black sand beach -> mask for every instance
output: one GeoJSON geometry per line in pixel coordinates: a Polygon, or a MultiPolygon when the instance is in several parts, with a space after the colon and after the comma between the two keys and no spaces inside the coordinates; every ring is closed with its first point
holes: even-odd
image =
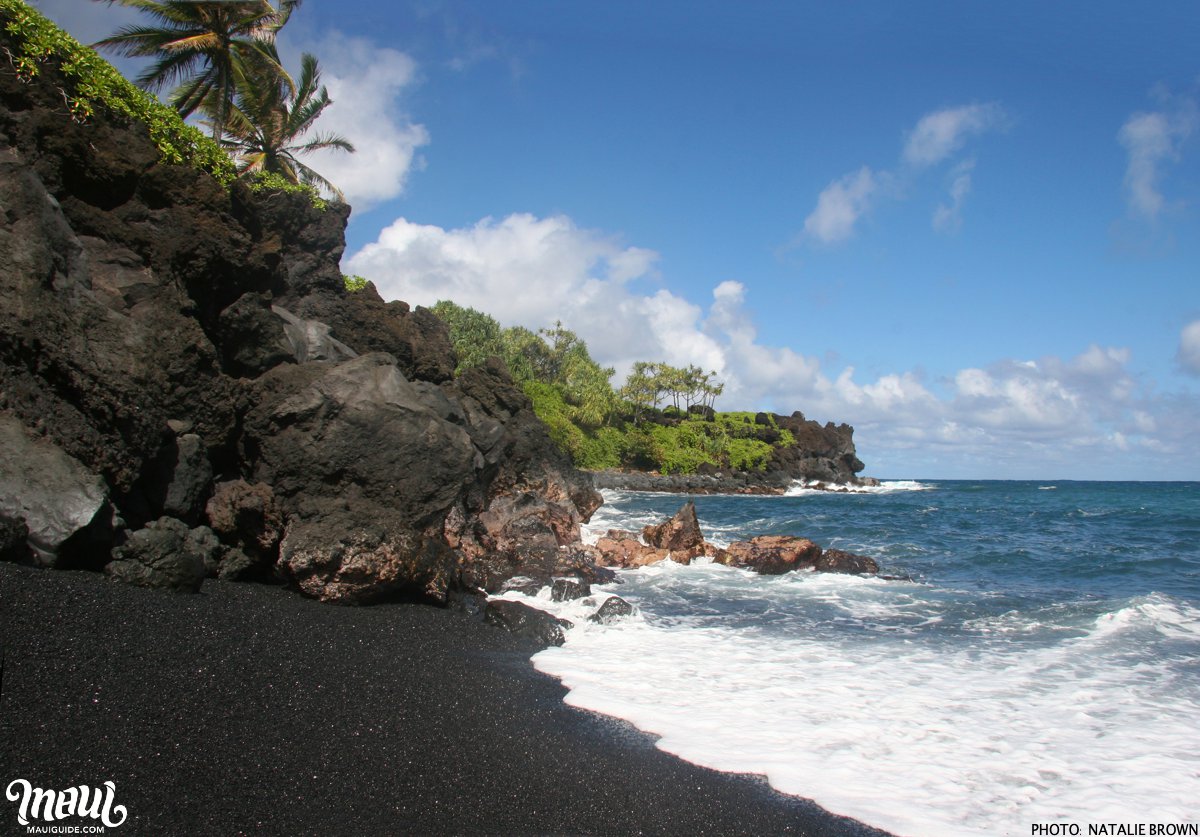
{"type": "MultiPolygon", "coordinates": [[[[47,790],[113,781],[129,819],[111,834],[761,834],[862,835],[882,833],[830,815],[811,803],[776,794],[760,779],[716,773],[677,760],[655,749],[651,738],[615,721],[563,705],[561,684],[533,670],[523,641],[455,612],[417,605],[347,608],[318,604],[277,588],[210,581],[196,597],[127,587],[89,573],[43,571],[0,563],[0,600],[5,655],[0,699],[0,776],[6,785],[19,777],[47,790]]],[[[17,834],[16,804],[0,798],[0,831],[17,834]]]]}

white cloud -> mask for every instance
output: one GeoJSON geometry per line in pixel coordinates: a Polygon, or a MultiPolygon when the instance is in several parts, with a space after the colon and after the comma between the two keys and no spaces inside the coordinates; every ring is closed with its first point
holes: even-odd
{"type": "MultiPolygon", "coordinates": [[[[818,196],[816,208],[805,218],[803,238],[825,244],[837,243],[850,238],[859,220],[869,212],[882,195],[899,196],[904,190],[903,186],[921,171],[944,161],[963,147],[969,138],[1003,126],[1006,116],[998,104],[988,103],[941,109],[923,116],[908,135],[901,156],[902,166],[895,172],[873,170],[866,165],[830,183],[818,196]]],[[[952,172],[948,203],[941,204],[933,211],[932,224],[936,232],[954,233],[961,225],[961,208],[972,185],[972,171],[976,162],[972,159],[958,164],[952,172]]]]}
{"type": "Polygon", "coordinates": [[[831,183],[819,195],[816,207],[805,220],[804,229],[806,236],[825,243],[837,243],[852,235],[855,224],[870,208],[873,196],[878,186],[878,180],[869,167],[864,166],[856,172],[847,175],[831,183]]]}
{"type": "Polygon", "coordinates": [[[1128,162],[1124,181],[1127,203],[1132,214],[1151,221],[1155,220],[1167,205],[1160,184],[1165,164],[1178,159],[1181,146],[1197,126],[1197,111],[1195,102],[1183,98],[1176,103],[1164,102],[1168,106],[1160,111],[1135,113],[1128,118],[1118,133],[1118,140],[1128,153],[1128,162]]]}
{"type": "Polygon", "coordinates": [[[937,164],[959,150],[970,136],[978,135],[1001,125],[1005,114],[998,104],[990,103],[947,108],[930,113],[921,118],[908,136],[902,155],[905,163],[918,167],[925,167],[937,164]]]}
{"type": "Polygon", "coordinates": [[[412,58],[394,49],[376,46],[366,39],[348,37],[336,31],[327,34],[318,44],[302,47],[318,56],[324,84],[328,89],[332,103],[316,124],[314,133],[337,133],[350,141],[357,149],[353,154],[337,151],[321,151],[307,156],[303,161],[342,189],[349,203],[359,210],[401,195],[408,175],[420,162],[416,151],[430,142],[428,131],[407,116],[402,105],[403,94],[415,83],[417,68],[412,58]]]}
{"type": "Polygon", "coordinates": [[[971,173],[975,164],[975,160],[968,160],[954,168],[949,189],[949,203],[940,204],[935,210],[932,219],[932,226],[935,231],[947,234],[957,232],[961,225],[961,212],[963,204],[972,187],[972,178],[971,173]]]}
{"type": "Polygon", "coordinates": [[[1200,376],[1200,320],[1196,320],[1185,326],[1181,332],[1177,360],[1184,371],[1191,375],[1200,376]]]}
{"type": "MultiPolygon", "coordinates": [[[[1128,368],[1132,357],[1126,348],[1094,345],[1068,359],[1004,360],[985,367],[963,369],[931,386],[918,372],[895,370],[864,382],[851,367],[828,372],[817,357],[762,343],[746,304],[749,288],[732,279],[717,284],[707,305],[696,304],[664,288],[645,295],[631,280],[655,280],[656,252],[627,245],[602,232],[578,228],[564,215],[545,218],[519,214],[453,231],[398,219],[373,242],[348,258],[345,269],[372,279],[385,297],[427,305],[444,298],[488,312],[506,325],[547,326],[558,320],[579,333],[599,362],[616,367],[618,385],[635,360],[657,360],[715,370],[727,386],[720,403],[728,408],[800,410],[813,419],[851,422],[866,462],[939,464],[943,468],[976,469],[973,475],[1007,475],[1023,467],[1037,475],[1058,476],[1090,459],[1111,470],[1115,457],[1157,457],[1163,463],[1193,462],[1200,447],[1196,399],[1149,396],[1128,368]]],[[[1185,334],[1200,349],[1200,325],[1185,334]]]]}

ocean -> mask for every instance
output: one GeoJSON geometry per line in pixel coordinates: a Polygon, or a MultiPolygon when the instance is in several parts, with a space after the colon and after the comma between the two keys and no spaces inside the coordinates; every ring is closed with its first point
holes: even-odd
{"type": "MultiPolygon", "coordinates": [[[[691,762],[724,771],[762,774],[777,790],[811,799],[827,809],[904,836],[1114,833],[1113,823],[1142,828],[1120,833],[1200,833],[1200,603],[1200,483],[944,481],[891,481],[865,493],[843,494],[795,488],[786,496],[695,496],[704,535],[720,545],[757,534],[789,534],[877,558],[884,574],[909,577],[904,581],[803,572],[771,577],[703,562],[620,571],[621,583],[597,588],[589,601],[555,604],[546,589],[530,602],[574,621],[564,646],[537,653],[532,662],[568,687],[567,703],[624,719],[659,738],[658,747],[691,762]],[[603,627],[585,618],[609,594],[618,594],[638,608],[634,617],[603,627]]],[[[672,515],[687,498],[680,495],[606,491],[605,503],[587,528],[592,539],[610,528],[637,528],[672,515]]]]}

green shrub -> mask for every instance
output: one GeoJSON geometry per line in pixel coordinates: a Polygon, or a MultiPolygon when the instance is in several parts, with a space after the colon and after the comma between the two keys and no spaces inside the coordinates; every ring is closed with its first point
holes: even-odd
{"type": "Polygon", "coordinates": [[[249,181],[251,190],[255,192],[274,191],[304,195],[308,197],[313,207],[323,211],[328,207],[328,203],[314,187],[304,184],[291,182],[281,175],[273,172],[259,171],[252,175],[249,181]]]}
{"type": "Polygon", "coordinates": [[[729,439],[727,450],[729,466],[734,469],[743,471],[758,470],[763,470],[772,453],[773,447],[765,442],[754,439],[739,439],[729,439]]]}
{"type": "Polygon", "coordinates": [[[582,441],[572,455],[576,466],[584,469],[595,470],[619,467],[622,463],[622,453],[625,446],[626,434],[614,427],[602,427],[591,433],[582,433],[582,441]]]}
{"type": "Polygon", "coordinates": [[[43,65],[56,62],[65,80],[63,95],[72,119],[83,122],[92,117],[99,107],[118,117],[145,124],[162,160],[174,164],[186,164],[209,173],[225,186],[237,178],[235,166],[223,149],[214,141],[183,121],[176,112],[130,82],[92,50],[82,45],[20,0],[0,0],[0,18],[15,47],[7,56],[20,77],[27,80],[38,76],[43,65]]]}
{"type": "Polygon", "coordinates": [[[351,293],[356,293],[365,289],[368,283],[367,279],[358,275],[343,274],[343,280],[346,290],[351,293]]]}

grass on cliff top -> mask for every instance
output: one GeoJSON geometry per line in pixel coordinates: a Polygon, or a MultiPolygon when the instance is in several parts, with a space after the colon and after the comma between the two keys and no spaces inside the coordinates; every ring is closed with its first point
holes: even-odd
{"type": "MultiPolygon", "coordinates": [[[[85,123],[100,108],[117,117],[145,124],[162,160],[170,164],[187,165],[208,173],[226,187],[239,177],[234,162],[217,142],[186,122],[172,109],[122,76],[119,71],[90,48],[80,43],[21,0],[0,0],[0,20],[10,45],[3,50],[20,78],[29,80],[39,75],[43,65],[55,62],[66,81],[62,93],[72,119],[85,123]]],[[[318,210],[328,205],[312,187],[290,183],[277,175],[259,174],[250,181],[251,189],[305,193],[318,210]]]]}

